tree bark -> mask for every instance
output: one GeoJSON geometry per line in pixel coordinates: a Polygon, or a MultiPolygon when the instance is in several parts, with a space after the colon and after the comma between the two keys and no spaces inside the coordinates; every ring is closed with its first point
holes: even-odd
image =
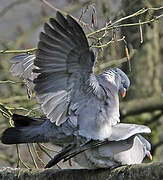
{"type": "Polygon", "coordinates": [[[112,170],[106,169],[89,170],[85,169],[65,169],[61,170],[55,169],[33,169],[27,170],[29,169],[9,168],[1,168],[0,171],[0,179],[3,180],[47,180],[45,179],[52,180],[50,179],[57,180],[143,180],[151,180],[156,179],[154,180],[159,180],[163,179],[163,163],[151,163],[149,164],[144,164],[128,166],[123,166],[112,170]]]}

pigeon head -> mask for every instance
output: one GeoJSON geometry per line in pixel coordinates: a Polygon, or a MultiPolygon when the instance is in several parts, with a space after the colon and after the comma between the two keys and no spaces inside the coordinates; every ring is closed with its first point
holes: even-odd
{"type": "Polygon", "coordinates": [[[146,156],[151,160],[152,160],[152,156],[150,152],[151,150],[151,145],[143,136],[139,135],[137,135],[139,138],[143,146],[145,156],[146,156]]]}
{"type": "Polygon", "coordinates": [[[130,85],[130,81],[126,74],[120,69],[118,68],[111,68],[108,70],[104,72],[114,79],[114,81],[120,92],[123,98],[124,97],[126,96],[126,92],[130,85]]]}

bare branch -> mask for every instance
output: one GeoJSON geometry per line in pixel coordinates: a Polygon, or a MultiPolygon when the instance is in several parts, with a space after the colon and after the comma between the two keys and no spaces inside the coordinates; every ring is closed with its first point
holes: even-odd
{"type": "MultiPolygon", "coordinates": [[[[54,10],[57,11],[61,12],[62,14],[66,16],[67,15],[69,14],[67,13],[66,12],[61,10],[57,8],[47,1],[45,0],[39,0],[41,1],[54,10]]],[[[86,22],[81,21],[81,19],[80,19],[80,23],[85,26],[88,26],[88,24],[84,23],[86,22]]],[[[79,21],[79,19],[78,19],[75,17],[71,15],[76,21],[79,21]]]]}
{"type": "Polygon", "coordinates": [[[34,155],[31,148],[31,144],[28,144],[27,142],[27,147],[32,159],[33,163],[36,169],[37,167],[38,169],[38,166],[35,159],[34,155]]]}
{"type": "Polygon", "coordinates": [[[102,48],[107,46],[112,43],[119,42],[124,40],[125,36],[124,36],[120,39],[113,40],[113,39],[108,42],[104,44],[99,45],[101,46],[96,45],[90,46],[93,48],[102,48]]]}
{"type": "Polygon", "coordinates": [[[131,100],[133,101],[124,102],[120,104],[120,109],[121,117],[123,118],[127,116],[141,114],[139,113],[152,112],[158,110],[163,110],[163,97],[152,97],[148,98],[142,99],[131,100]]]}
{"type": "Polygon", "coordinates": [[[38,49],[36,48],[32,48],[32,49],[18,50],[0,50],[0,54],[6,54],[19,53],[32,53],[38,49]]]}
{"type": "Polygon", "coordinates": [[[150,10],[154,10],[155,11],[163,9],[163,6],[162,6],[158,8],[150,8],[144,9],[146,8],[141,9],[138,11],[128,16],[122,18],[118,20],[111,24],[110,25],[110,21],[108,26],[107,24],[105,27],[98,30],[90,33],[86,35],[88,36],[86,37],[89,37],[98,33],[102,32],[106,30],[111,30],[115,28],[126,27],[134,26],[138,26],[146,24],[151,23],[161,18],[162,16],[163,18],[163,14],[160,15],[147,21],[135,23],[127,24],[116,25],[115,27],[115,24],[117,24],[127,19],[129,19],[133,17],[135,17],[139,15],[143,14],[148,11],[150,10]]]}
{"type": "MultiPolygon", "coordinates": [[[[92,36],[99,33],[104,31],[104,33],[100,39],[99,37],[99,41],[107,36],[108,30],[111,30],[123,27],[127,27],[138,26],[140,27],[142,25],[152,23],[163,17],[163,14],[162,14],[151,19],[146,21],[128,24],[122,24],[115,26],[115,24],[117,24],[127,19],[137,16],[146,12],[150,10],[158,11],[159,10],[163,9],[163,6],[162,6],[158,8],[150,8],[144,9],[144,8],[138,11],[137,12],[130,15],[122,18],[111,24],[110,23],[107,23],[105,27],[98,30],[90,33],[86,35],[88,39],[89,38],[93,38],[92,36]]],[[[0,50],[0,54],[4,54],[21,53],[32,53],[38,49],[36,48],[31,48],[33,49],[19,50],[0,50]]],[[[63,13],[65,15],[67,15],[67,13],[63,11],[59,10],[61,9],[56,8],[50,4],[45,0],[40,0],[43,2],[57,11],[59,11],[63,13]]],[[[107,47],[109,44],[115,42],[112,40],[105,44],[101,44],[100,42],[100,45],[94,46],[92,47],[99,48],[107,47]]],[[[89,25],[83,22],[81,23],[85,26],[87,26],[89,25]]],[[[74,20],[75,18],[78,22],[78,19],[74,17],[74,20]]],[[[120,42],[123,39],[119,39],[120,42]]]]}
{"type": "MultiPolygon", "coordinates": [[[[141,24],[140,24],[139,28],[140,34],[140,42],[142,45],[143,41],[143,37],[142,28],[141,24]]],[[[140,23],[142,22],[139,20],[139,24],[140,23]]]]}

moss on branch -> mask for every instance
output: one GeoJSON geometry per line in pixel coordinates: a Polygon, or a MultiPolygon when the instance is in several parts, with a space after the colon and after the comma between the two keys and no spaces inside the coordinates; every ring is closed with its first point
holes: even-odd
{"type": "Polygon", "coordinates": [[[143,180],[154,180],[152,179],[158,180],[163,179],[163,163],[152,163],[148,164],[144,164],[128,166],[124,166],[117,168],[113,170],[105,169],[90,170],[84,169],[61,169],[63,170],[55,169],[29,169],[9,168],[1,168],[0,171],[0,179],[3,180],[7,179],[14,180],[29,180],[27,179],[33,180],[37,179],[42,180],[48,179],[59,180],[77,180],[75,179],[82,180],[143,180]]]}

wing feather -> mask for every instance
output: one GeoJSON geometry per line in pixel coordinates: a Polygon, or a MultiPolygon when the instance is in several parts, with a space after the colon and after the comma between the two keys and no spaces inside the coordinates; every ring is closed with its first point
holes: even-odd
{"type": "Polygon", "coordinates": [[[11,61],[12,63],[11,71],[17,75],[26,79],[30,78],[36,86],[34,87],[38,101],[47,117],[58,126],[67,121],[72,123],[74,127],[79,125],[79,129],[78,134],[85,137],[102,140],[109,136],[111,133],[111,126],[119,121],[119,104],[117,87],[111,83],[110,84],[102,74],[97,76],[94,73],[94,69],[95,59],[93,51],[89,47],[87,39],[84,32],[79,24],[69,15],[65,18],[61,13],[57,12],[56,19],[50,18],[49,24],[45,23],[44,28],[44,32],[40,32],[38,47],[35,55],[20,55],[13,57],[11,61]]]}
{"type": "MultiPolygon", "coordinates": [[[[45,23],[44,28],[44,32],[41,32],[36,55],[36,59],[33,64],[38,68],[34,70],[35,73],[39,73],[35,81],[34,79],[36,95],[41,105],[44,112],[48,118],[59,126],[67,120],[74,125],[79,125],[80,127],[79,134],[86,137],[97,139],[103,139],[111,133],[110,128],[106,128],[112,125],[112,120],[115,122],[119,121],[119,106],[115,105],[114,104],[112,95],[109,96],[105,91],[105,87],[101,84],[107,84],[102,81],[103,76],[96,76],[94,73],[94,69],[95,59],[93,51],[89,47],[87,39],[83,30],[79,24],[68,14],[66,19],[61,13],[57,12],[56,19],[50,18],[49,24],[45,23]],[[114,111],[118,112],[110,115],[116,114],[116,118],[112,117],[109,120],[108,114],[111,110],[108,111],[108,107],[106,101],[110,100],[113,107],[113,113],[114,111]]],[[[115,100],[118,96],[117,90],[115,91],[115,100]]]]}
{"type": "Polygon", "coordinates": [[[37,68],[36,67],[34,64],[34,59],[36,58],[35,55],[23,54],[20,55],[17,55],[11,58],[10,61],[10,62],[12,65],[10,69],[10,71],[13,75],[14,76],[18,76],[22,78],[27,81],[29,85],[32,89],[33,86],[33,82],[32,84],[33,79],[38,75],[33,73],[33,68],[37,68]]]}

